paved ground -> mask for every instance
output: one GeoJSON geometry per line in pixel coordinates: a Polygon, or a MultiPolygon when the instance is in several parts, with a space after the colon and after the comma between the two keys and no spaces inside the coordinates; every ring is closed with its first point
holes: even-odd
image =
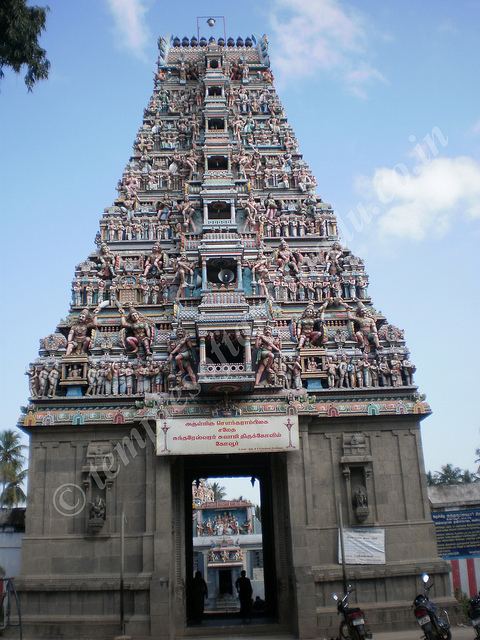
{"type": "MultiPolygon", "coordinates": [[[[414,630],[412,631],[408,631],[389,633],[382,633],[374,634],[373,640],[419,640],[424,637],[420,630],[414,630]]],[[[475,634],[471,627],[452,627],[452,640],[474,640],[475,634]]]]}
{"type": "MultiPolygon", "coordinates": [[[[420,630],[414,629],[415,630],[383,633],[375,633],[372,640],[422,640],[424,637],[420,630]]],[[[452,640],[474,640],[475,634],[471,627],[452,627],[452,640]]],[[[277,636],[263,635],[250,635],[246,634],[242,637],[252,640],[287,640],[290,636],[281,635],[277,636]]],[[[238,640],[238,635],[222,635],[218,635],[212,636],[196,636],[194,640],[224,640],[238,640]]],[[[332,640],[329,638],[318,638],[318,640],[332,640]]]]}

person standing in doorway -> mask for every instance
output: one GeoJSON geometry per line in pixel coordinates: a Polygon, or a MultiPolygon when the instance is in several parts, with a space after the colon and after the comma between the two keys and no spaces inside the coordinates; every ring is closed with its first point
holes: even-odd
{"type": "Polygon", "coordinates": [[[193,621],[197,623],[201,623],[204,611],[205,599],[208,599],[208,587],[200,571],[196,571],[195,576],[192,582],[192,592],[191,596],[192,600],[192,613],[193,621]]]}
{"type": "Polygon", "coordinates": [[[235,585],[240,601],[240,614],[243,623],[250,622],[251,618],[252,595],[253,591],[250,579],[246,577],[246,571],[242,569],[240,576],[236,579],[235,585]]]}

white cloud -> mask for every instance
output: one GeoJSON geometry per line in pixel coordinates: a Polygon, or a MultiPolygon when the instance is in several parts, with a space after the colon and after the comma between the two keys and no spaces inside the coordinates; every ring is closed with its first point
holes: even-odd
{"type": "Polygon", "coordinates": [[[272,37],[275,46],[271,49],[274,69],[282,79],[301,76],[308,76],[321,72],[331,72],[338,75],[349,91],[360,97],[366,97],[365,87],[376,81],[386,81],[381,72],[372,65],[369,59],[369,34],[370,28],[364,16],[343,4],[340,0],[273,0],[271,17],[272,37]]]}
{"type": "Polygon", "coordinates": [[[119,45],[126,48],[139,57],[143,58],[145,53],[145,48],[148,42],[150,35],[145,19],[147,8],[144,0],[106,0],[113,17],[116,31],[119,41],[119,45]]]}
{"type": "Polygon", "coordinates": [[[431,234],[439,236],[444,235],[456,218],[463,214],[471,218],[480,218],[480,164],[471,157],[457,157],[453,158],[437,158],[427,163],[418,165],[410,172],[403,166],[402,170],[387,168],[378,168],[370,179],[359,179],[358,184],[384,206],[377,220],[379,231],[382,236],[392,236],[420,240],[431,234]]]}

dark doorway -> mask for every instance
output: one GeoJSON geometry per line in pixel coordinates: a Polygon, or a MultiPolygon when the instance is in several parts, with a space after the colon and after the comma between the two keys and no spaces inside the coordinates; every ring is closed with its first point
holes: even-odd
{"type": "Polygon", "coordinates": [[[190,456],[184,458],[185,506],[185,541],[187,584],[187,611],[191,610],[191,605],[188,586],[196,571],[200,571],[207,582],[209,595],[203,618],[203,625],[240,624],[238,595],[235,584],[242,570],[246,571],[253,587],[253,599],[261,602],[263,606],[254,608],[253,616],[255,623],[274,623],[278,621],[277,591],[277,576],[275,554],[273,494],[271,465],[273,453],[253,454],[190,456]],[[247,495],[226,495],[223,500],[213,500],[209,492],[212,484],[220,485],[227,480],[243,482],[247,495]],[[252,482],[260,499],[254,504],[247,490],[252,482]]]}
{"type": "Polygon", "coordinates": [[[231,569],[224,569],[219,571],[219,591],[220,595],[230,594],[231,595],[233,594],[232,581],[232,573],[231,569]]]}

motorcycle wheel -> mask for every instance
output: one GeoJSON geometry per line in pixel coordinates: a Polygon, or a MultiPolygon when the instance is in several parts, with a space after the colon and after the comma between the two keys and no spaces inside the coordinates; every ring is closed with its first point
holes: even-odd
{"type": "Polygon", "coordinates": [[[442,630],[441,635],[442,640],[450,640],[452,639],[452,635],[450,629],[444,629],[446,630],[442,630]]]}
{"type": "Polygon", "coordinates": [[[430,623],[426,623],[422,628],[426,640],[437,640],[437,636],[433,629],[432,624],[430,623]]]}
{"type": "Polygon", "coordinates": [[[359,626],[355,627],[355,632],[357,640],[365,640],[366,636],[365,632],[365,628],[364,625],[357,625],[359,626]]]}
{"type": "Polygon", "coordinates": [[[345,621],[340,624],[339,635],[341,640],[353,640],[351,637],[348,625],[345,621]]]}

